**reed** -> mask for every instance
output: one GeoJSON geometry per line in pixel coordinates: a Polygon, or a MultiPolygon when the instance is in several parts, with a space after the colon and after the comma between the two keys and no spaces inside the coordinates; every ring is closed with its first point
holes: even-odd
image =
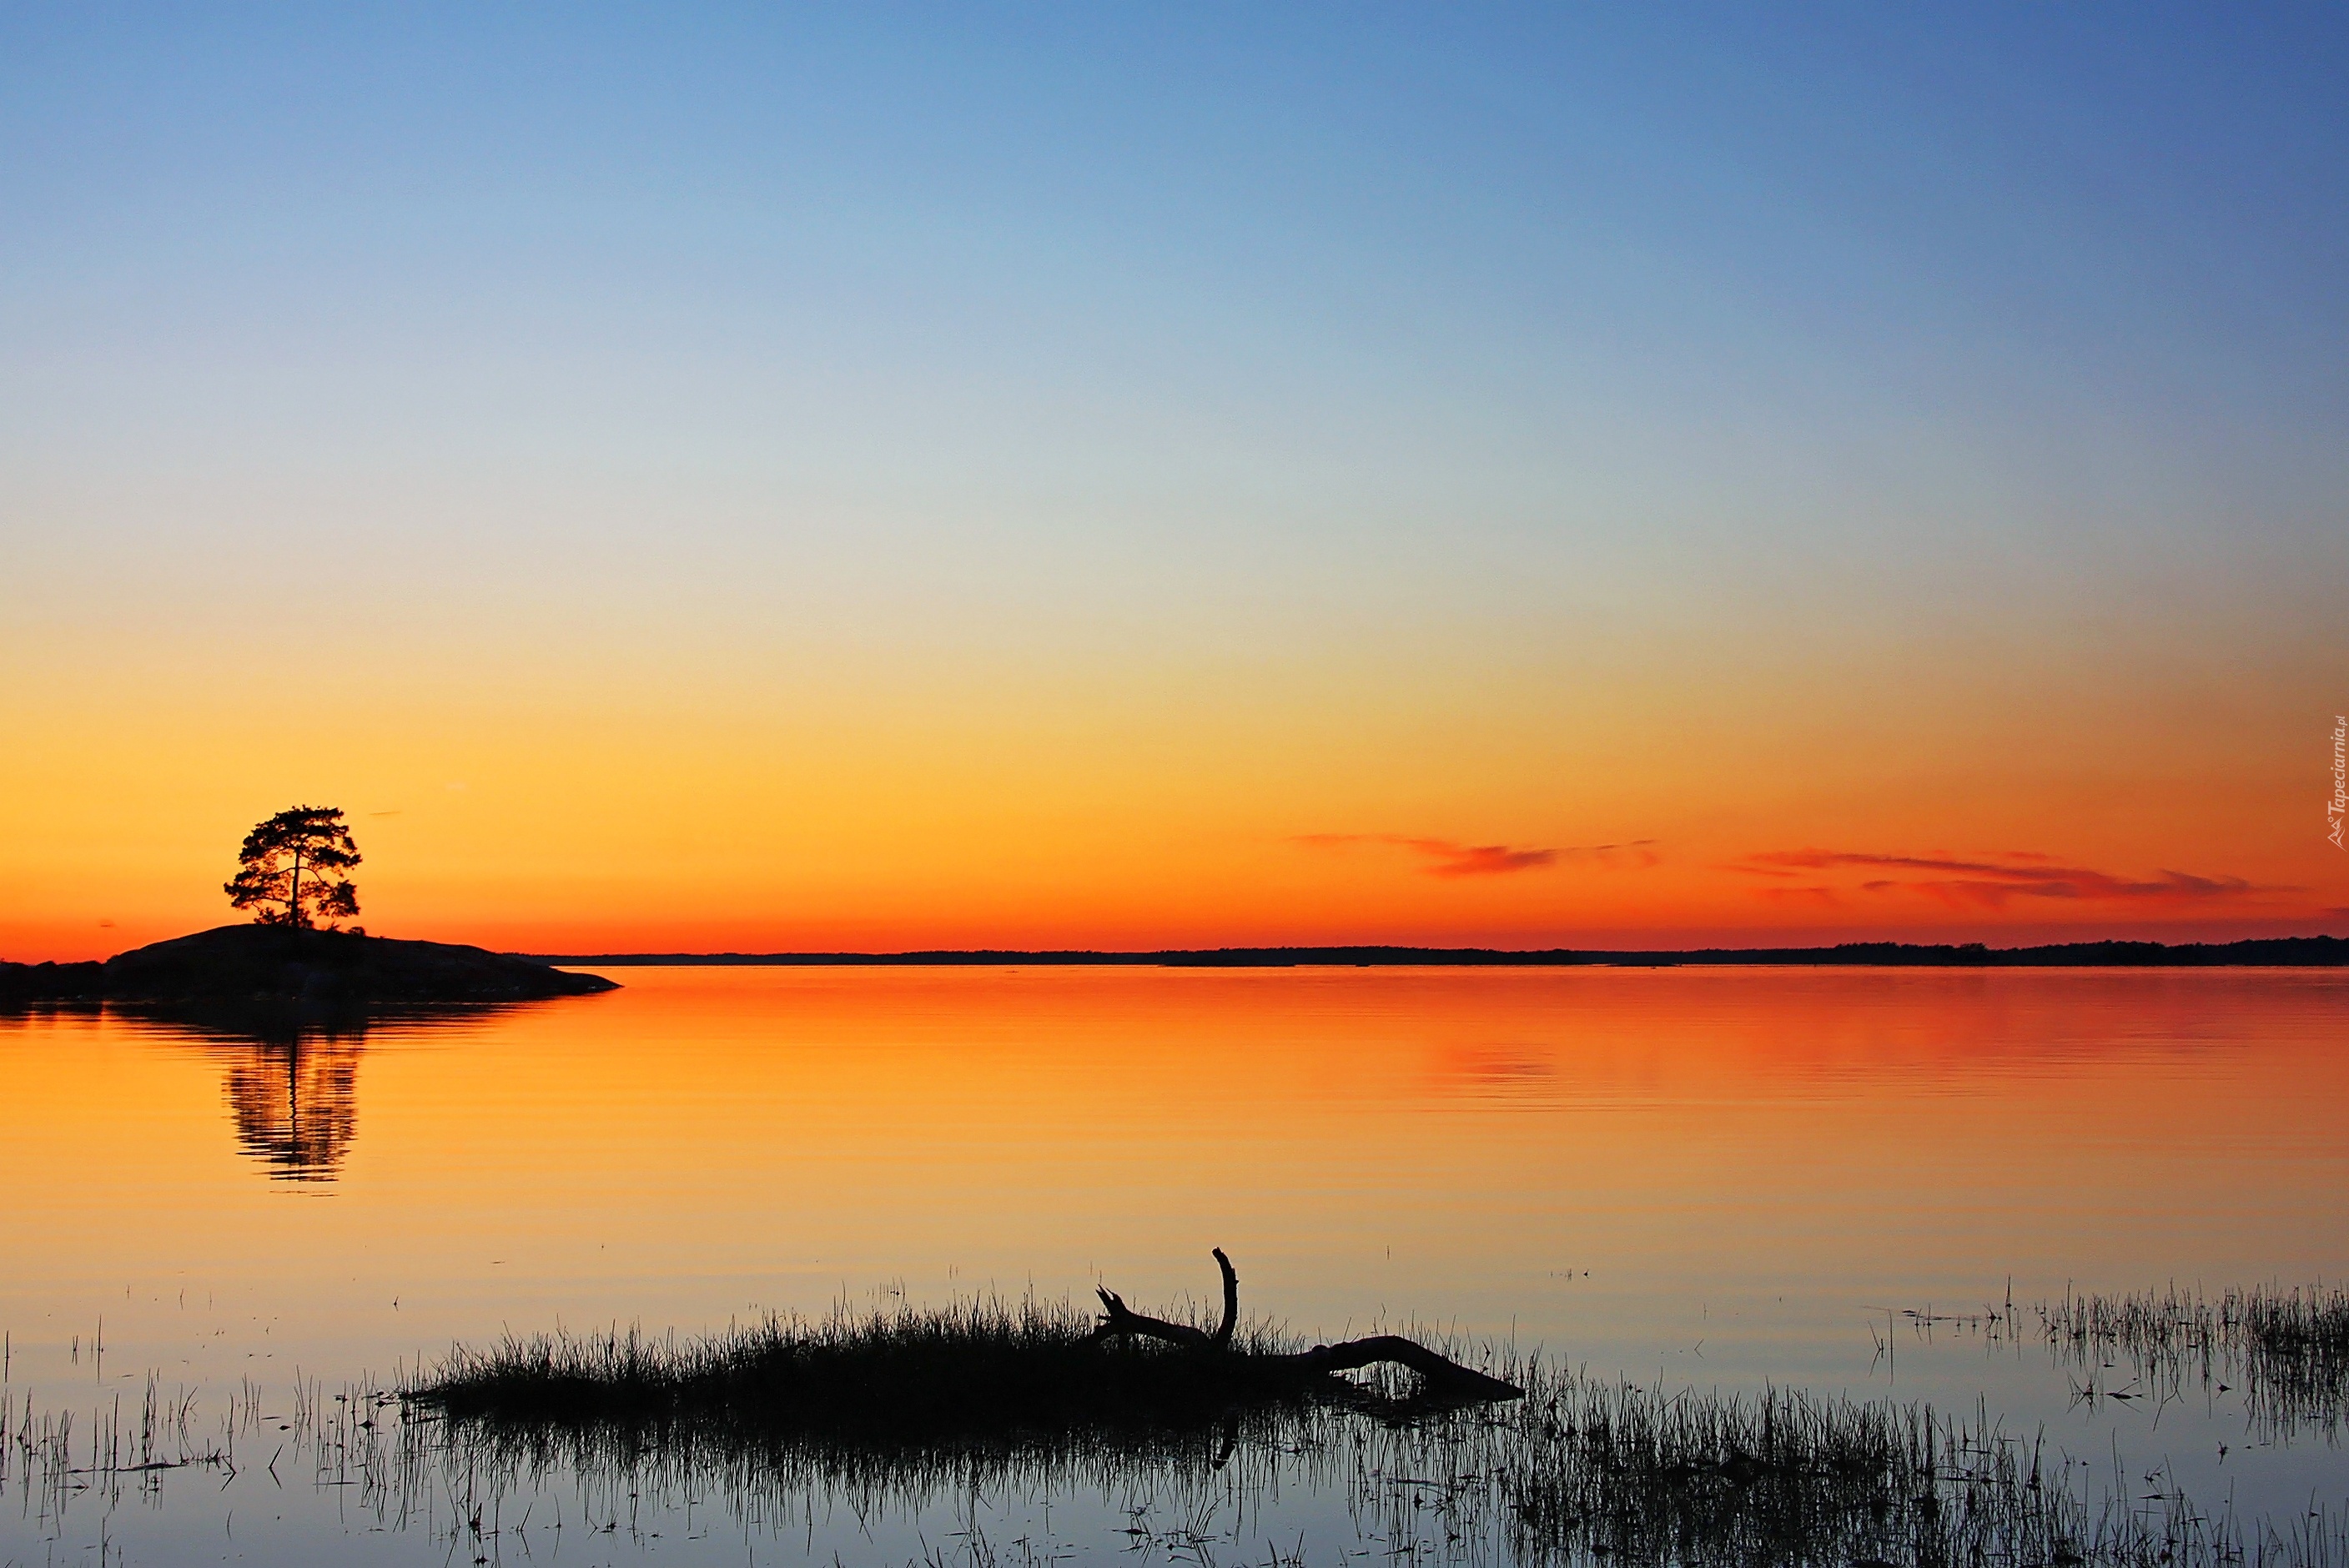
{"type": "Polygon", "coordinates": [[[2041,1307],[2042,1322],[2050,1337],[2120,1346],[2147,1354],[2177,1354],[2237,1347],[2278,1361],[2330,1364],[2349,1362],[2349,1288],[2322,1286],[2284,1288],[2274,1284],[2230,1288],[2213,1298],[2196,1289],[2182,1291],[2174,1284],[2158,1293],[2134,1293],[2124,1296],[2069,1295],[2062,1305],[2041,1307]]]}
{"type": "MultiPolygon", "coordinates": [[[[601,1398],[528,1418],[504,1401],[458,1416],[461,1398],[401,1399],[369,1384],[332,1395],[305,1377],[270,1400],[254,1385],[233,1392],[218,1436],[198,1436],[191,1398],[151,1384],[145,1400],[102,1407],[88,1423],[23,1402],[7,1418],[14,1481],[40,1520],[134,1488],[158,1506],[164,1475],[195,1465],[233,1479],[240,1463],[279,1485],[335,1489],[378,1528],[420,1531],[477,1558],[548,1514],[595,1532],[719,1504],[748,1522],[911,1516],[943,1506],[970,1514],[955,1560],[983,1560],[985,1498],[1092,1493],[1171,1557],[1237,1545],[1279,1499],[1306,1492],[1330,1499],[1350,1523],[1282,1545],[1282,1562],[1346,1561],[1369,1542],[1407,1560],[1556,1565],[1781,1564],[1919,1568],[2333,1568],[2349,1564],[2349,1522],[2333,1511],[2281,1519],[2248,1518],[2050,1449],[2037,1434],[2006,1433],[1982,1408],[1954,1415],[1915,1402],[1819,1398],[1793,1390],[1733,1395],[1606,1380],[1530,1359],[1496,1365],[1527,1391],[1525,1400],[1413,1411],[1304,1400],[1076,1424],[966,1418],[944,1435],[929,1404],[907,1413],[881,1396],[863,1413],[779,1423],[742,1420],[736,1403],[677,1398],[671,1381],[741,1346],[791,1345],[843,1389],[854,1369],[883,1367],[882,1391],[904,1387],[885,1366],[991,1343],[1006,1366],[1030,1367],[1029,1351],[1127,1354],[1082,1342],[1083,1317],[1071,1308],[973,1302],[949,1311],[846,1313],[792,1327],[782,1319],[698,1342],[626,1334],[517,1343],[458,1365],[535,1385],[544,1367],[593,1380],[619,1376],[664,1392],[626,1406],[601,1398]]],[[[1408,1395],[1411,1374],[1381,1373],[1390,1398],[1408,1395]]]]}
{"type": "Polygon", "coordinates": [[[2202,1511],[2173,1489],[2150,1501],[2114,1477],[2107,1485],[2034,1436],[2005,1433],[1982,1409],[1956,1418],[1920,1403],[1824,1398],[1788,1390],[1738,1397],[1645,1387],[1534,1371],[1526,1375],[1538,1400],[1504,1423],[1463,1472],[1489,1460],[1494,1509],[1505,1517],[1513,1556],[1520,1562],[1915,1563],[2109,1564],[2149,1568],[2264,1561],[2302,1563],[2342,1562],[2348,1543],[2340,1521],[2290,1521],[2281,1529],[2202,1511]]]}
{"type": "Polygon", "coordinates": [[[2349,1289],[2334,1286],[2230,1288],[2215,1295],[2174,1286],[2118,1296],[2073,1295],[2038,1310],[2046,1340],[2080,1366],[2116,1354],[2127,1357],[2136,1375],[2157,1387],[2175,1393],[2192,1382],[2211,1390],[2240,1387],[2256,1431],[2271,1436],[2309,1429],[2337,1435],[2349,1410],[2349,1289]]]}
{"type": "MultiPolygon", "coordinates": [[[[1245,1393],[1278,1398],[1287,1384],[1247,1390],[1198,1357],[1151,1342],[1101,1343],[1092,1316],[1069,1304],[974,1296],[926,1310],[902,1305],[856,1311],[843,1304],[823,1318],[776,1315],[706,1337],[648,1336],[638,1329],[510,1338],[480,1353],[460,1347],[409,1393],[414,1401],[456,1420],[481,1425],[739,1434],[833,1433],[871,1441],[920,1444],[1007,1433],[1196,1426],[1216,1421],[1245,1393]]],[[[1250,1358],[1299,1348],[1260,1324],[1237,1334],[1230,1361],[1243,1370],[1250,1358]]]]}
{"type": "MultiPolygon", "coordinates": [[[[2243,1517],[2053,1451],[2039,1435],[2007,1433],[1982,1409],[1953,1416],[1921,1403],[1822,1398],[1782,1389],[1746,1397],[1608,1381],[1532,1360],[1499,1367],[1528,1398],[1384,1419],[1320,1400],[1229,1409],[1156,1425],[1136,1419],[1078,1427],[971,1423],[951,1439],[881,1420],[752,1428],[727,1416],[633,1425],[609,1415],[535,1424],[505,1412],[407,1427],[409,1473],[436,1467],[491,1501],[524,1497],[550,1473],[577,1477],[583,1495],[648,1503],[723,1494],[746,1513],[771,1517],[843,1502],[863,1518],[970,1496],[1080,1491],[1147,1501],[1180,1519],[1205,1500],[1240,1507],[1295,1488],[1340,1496],[1356,1535],[1451,1560],[1592,1565],[1666,1564],[2004,1565],[2008,1568],[2326,1568],[2349,1563],[2349,1522],[2333,1513],[2275,1521],[2243,1517]]],[[[664,1367],[674,1352],[616,1336],[592,1343],[595,1367],[641,1356],[664,1367]]],[[[895,1346],[869,1318],[843,1326],[856,1355],[895,1359],[895,1346]]],[[[1300,1560],[1344,1556],[1304,1542],[1300,1560]]]]}

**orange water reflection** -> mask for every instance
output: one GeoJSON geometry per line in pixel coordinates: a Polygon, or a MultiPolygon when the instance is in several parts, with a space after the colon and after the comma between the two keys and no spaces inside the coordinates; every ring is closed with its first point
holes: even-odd
{"type": "Polygon", "coordinates": [[[809,1307],[896,1283],[918,1296],[985,1284],[1080,1294],[1100,1276],[1145,1301],[1207,1288],[1211,1243],[1239,1258],[1248,1304],[1316,1332],[1409,1313],[1621,1361],[1634,1373],[1758,1336],[1782,1358],[1849,1329],[1862,1304],[1977,1301],[2013,1274],[2021,1290],[2339,1275],[2349,1255],[2335,1199],[2349,1162],[2338,1111],[2349,1081],[2349,983],[2326,974],[1605,971],[709,970],[616,971],[626,989],[425,1031],[384,1029],[320,1054],[228,1061],[234,1134],[222,1123],[216,1057],[128,1019],[55,1017],[0,1021],[9,1099],[0,1256],[35,1260],[0,1288],[11,1322],[107,1310],[176,1333],[159,1280],[247,1304],[329,1363],[555,1321],[703,1326],[761,1305],[809,1307]],[[301,1193],[259,1178],[269,1167],[333,1172],[301,1193]]]}
{"type": "Polygon", "coordinates": [[[241,1147],[283,1179],[306,1181],[330,1180],[356,1130],[357,1068],[361,1047],[357,1037],[325,1037],[314,1042],[278,1045],[258,1042],[245,1046],[213,1047],[224,1068],[224,1090],[241,1147]]]}

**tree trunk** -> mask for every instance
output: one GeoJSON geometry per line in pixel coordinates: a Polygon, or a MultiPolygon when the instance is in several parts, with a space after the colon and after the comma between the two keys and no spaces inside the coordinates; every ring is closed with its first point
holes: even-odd
{"type": "Polygon", "coordinates": [[[1247,1375],[1304,1381],[1383,1363],[1401,1365],[1423,1376],[1431,1390],[1455,1397],[1497,1401],[1523,1398],[1522,1388],[1460,1364],[1413,1340],[1392,1335],[1373,1336],[1293,1353],[1233,1352],[1230,1347],[1237,1319],[1237,1274],[1222,1248],[1213,1251],[1224,1281],[1224,1314],[1219,1326],[1211,1334],[1197,1327],[1132,1312],[1115,1292],[1097,1287],[1105,1312],[1093,1338],[1140,1337],[1154,1339],[1201,1356],[1203,1366],[1247,1375]]]}

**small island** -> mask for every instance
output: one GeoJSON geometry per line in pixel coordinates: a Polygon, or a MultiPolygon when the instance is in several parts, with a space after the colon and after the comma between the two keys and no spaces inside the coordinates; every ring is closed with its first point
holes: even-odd
{"type": "Polygon", "coordinates": [[[155,1005],[290,1006],[332,1010],[530,1000],[615,990],[616,982],[478,947],[274,924],[227,925],[129,951],[102,962],[22,964],[0,963],[0,1004],[36,1002],[111,1002],[155,1005]]]}
{"type": "Polygon", "coordinates": [[[515,1002],[615,990],[617,984],[595,975],[567,973],[544,962],[465,945],[373,936],[336,923],[358,913],[358,893],[347,873],[363,861],[340,810],[303,805],[281,811],[255,825],[240,848],[238,874],[223,887],[233,908],[254,910],[254,923],[223,926],[122,953],[101,962],[0,964],[0,1006],[36,1003],[129,1003],[161,1007],[349,1014],[381,1008],[515,1002]]]}

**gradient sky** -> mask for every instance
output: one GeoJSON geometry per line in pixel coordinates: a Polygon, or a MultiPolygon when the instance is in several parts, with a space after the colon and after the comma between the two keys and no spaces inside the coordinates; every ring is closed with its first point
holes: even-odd
{"type": "Polygon", "coordinates": [[[352,813],[370,930],[531,948],[816,948],[1379,940],[1506,944],[2349,932],[2349,856],[2326,841],[2334,717],[2349,702],[2349,14],[2333,7],[1182,8],[593,9],[585,7],[0,9],[0,955],[88,957],[233,917],[218,890],[252,821],[299,800],[352,813]]]}

